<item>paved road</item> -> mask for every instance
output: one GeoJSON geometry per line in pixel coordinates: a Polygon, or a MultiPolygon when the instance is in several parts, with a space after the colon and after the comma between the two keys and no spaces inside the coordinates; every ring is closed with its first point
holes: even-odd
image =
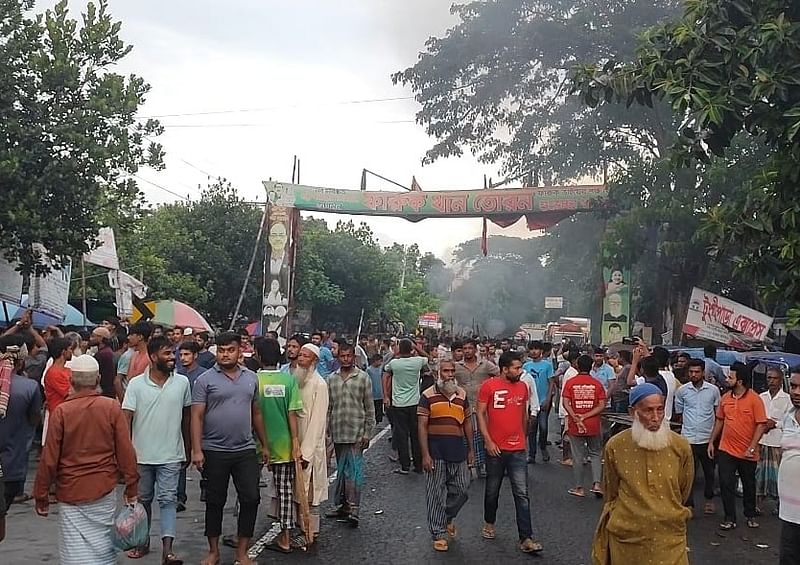
{"type": "MultiPolygon", "coordinates": [[[[328,563],[343,560],[347,563],[450,563],[457,564],[531,560],[547,564],[578,565],[588,563],[592,534],[603,502],[593,499],[577,499],[566,494],[571,482],[571,471],[556,462],[556,457],[548,464],[538,463],[530,467],[530,487],[535,537],[545,545],[545,551],[538,557],[524,556],[516,548],[517,539],[512,498],[507,483],[503,489],[497,525],[497,540],[489,541],[481,539],[483,480],[474,481],[470,489],[470,499],[457,520],[458,537],[447,554],[433,554],[425,519],[424,478],[419,475],[400,476],[392,474],[393,464],[388,460],[389,444],[382,436],[366,454],[367,487],[363,496],[361,525],[357,530],[329,520],[323,521],[320,541],[308,552],[284,556],[266,550],[259,555],[259,562],[283,561],[287,562],[328,563]]],[[[760,530],[739,529],[722,537],[715,528],[722,517],[699,516],[691,521],[689,532],[690,559],[693,564],[715,565],[726,562],[741,565],[777,563],[778,519],[764,516],[760,530]],[[767,544],[769,548],[759,549],[755,544],[767,544]]],[[[11,507],[7,538],[0,546],[0,564],[19,565],[57,562],[57,506],[47,520],[36,517],[31,503],[11,507]]],[[[198,476],[188,483],[190,501],[188,511],[179,515],[176,550],[189,564],[199,563],[205,548],[203,533],[203,506],[198,500],[198,476]]],[[[235,496],[231,489],[224,530],[230,533],[236,528],[232,514],[235,496]]],[[[257,540],[270,530],[270,520],[264,516],[262,507],[257,526],[257,540]]],[[[137,561],[147,565],[159,563],[158,557],[152,555],[137,561]]],[[[225,548],[222,563],[232,563],[233,551],[225,548]]],[[[156,549],[158,528],[157,519],[153,529],[152,544],[156,549]]],[[[122,557],[120,563],[138,563],[122,557]]]]}

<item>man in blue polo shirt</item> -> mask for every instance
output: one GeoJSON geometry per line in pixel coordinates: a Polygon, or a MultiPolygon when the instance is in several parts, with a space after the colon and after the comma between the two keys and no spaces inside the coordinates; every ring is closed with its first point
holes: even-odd
{"type": "MultiPolygon", "coordinates": [[[[704,495],[705,499],[704,514],[713,514],[715,510],[712,500],[714,493],[714,460],[708,456],[708,445],[714,427],[716,411],[720,403],[720,393],[718,387],[704,379],[705,364],[703,360],[695,359],[689,359],[687,367],[689,381],[678,388],[675,394],[674,405],[674,413],[679,416],[682,425],[681,434],[690,442],[695,463],[699,462],[704,474],[704,495]]],[[[687,506],[694,507],[693,495],[690,495],[687,506]]]]}
{"type": "Polygon", "coordinates": [[[540,407],[535,426],[529,431],[529,446],[528,446],[530,462],[535,462],[537,438],[538,435],[538,445],[543,461],[547,462],[551,459],[547,449],[548,427],[548,421],[554,393],[556,386],[556,380],[554,376],[554,367],[551,359],[543,357],[544,346],[541,341],[536,340],[528,343],[529,359],[523,364],[523,370],[531,376],[536,386],[538,398],[540,399],[540,407]]]}

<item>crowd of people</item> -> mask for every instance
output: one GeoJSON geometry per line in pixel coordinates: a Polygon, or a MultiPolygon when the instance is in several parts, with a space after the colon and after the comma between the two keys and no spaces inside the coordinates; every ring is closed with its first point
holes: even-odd
{"type": "MultiPolygon", "coordinates": [[[[262,498],[281,533],[266,547],[281,554],[305,549],[318,538],[323,504],[329,499],[328,476],[335,469],[336,482],[325,518],[357,528],[366,476],[364,456],[378,425],[388,418],[396,475],[424,474],[427,517],[433,551],[446,552],[457,535],[456,517],[468,499],[470,483],[482,478],[484,493],[482,538],[494,541],[502,482],[509,477],[521,553],[540,553],[545,547],[534,535],[528,490],[530,465],[550,461],[555,446],[560,463],[573,472],[570,496],[603,498],[603,509],[592,546],[593,563],[687,563],[686,525],[696,509],[693,493],[696,467],[703,471],[703,514],[716,514],[714,499],[719,491],[723,509],[721,531],[738,528],[737,489],[741,488],[745,527],[759,528],[758,517],[769,510],[781,516],[781,564],[800,563],[800,369],[791,372],[786,393],[783,372],[769,368],[766,392],[754,393],[750,368],[738,362],[724,371],[710,346],[701,360],[639,342],[624,350],[611,351],[586,345],[465,339],[359,336],[355,343],[325,332],[291,336],[284,342],[275,333],[253,339],[245,332],[198,333],[190,328],[162,328],[146,322],[125,326],[111,317],[87,335],[63,333],[56,327],[34,330],[28,313],[0,337],[0,540],[5,534],[7,506],[33,498],[37,514],[47,517],[51,504],[59,504],[59,561],[64,564],[116,563],[111,531],[120,483],[125,504],[141,503],[151,524],[155,503],[160,516],[161,563],[176,565],[177,514],[187,509],[187,468],[199,469],[208,550],[203,565],[219,564],[221,543],[234,547],[237,562],[246,565],[262,498]],[[223,517],[231,478],[237,495],[235,535],[223,535],[223,517]],[[41,450],[31,495],[24,493],[29,461],[40,432],[41,450]],[[630,425],[613,435],[603,414],[613,414],[630,425]]],[[[133,560],[151,553],[150,542],[127,552],[133,560]]]]}

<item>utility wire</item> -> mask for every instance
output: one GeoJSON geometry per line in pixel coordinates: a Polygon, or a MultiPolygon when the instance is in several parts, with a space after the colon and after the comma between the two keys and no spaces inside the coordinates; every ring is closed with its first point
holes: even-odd
{"type": "Polygon", "coordinates": [[[191,201],[188,197],[180,194],[162,186],[158,184],[148,180],[133,173],[132,176],[144,182],[162,190],[177,197],[187,201],[191,201]]]}
{"type": "Polygon", "coordinates": [[[281,110],[291,108],[297,108],[305,106],[331,106],[354,105],[377,103],[386,102],[408,100],[413,100],[414,96],[404,96],[400,97],[392,97],[368,99],[333,102],[325,104],[317,104],[313,103],[305,104],[298,104],[260,108],[231,109],[210,111],[179,113],[142,116],[138,118],[144,120],[171,117],[179,117],[238,113],[261,112],[276,110],[281,110]]]}
{"type": "MultiPolygon", "coordinates": [[[[232,124],[161,124],[162,127],[166,129],[177,128],[215,128],[266,127],[274,127],[274,124],[262,123],[236,123],[232,124]]],[[[389,121],[368,122],[375,124],[390,124],[415,123],[417,120],[387,120],[389,121]]]]}

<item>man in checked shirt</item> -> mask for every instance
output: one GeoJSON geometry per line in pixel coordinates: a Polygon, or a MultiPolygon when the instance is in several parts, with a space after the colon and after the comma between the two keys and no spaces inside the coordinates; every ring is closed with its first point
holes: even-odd
{"type": "Polygon", "coordinates": [[[335,503],[339,506],[325,516],[349,523],[353,527],[357,527],[359,523],[358,515],[361,491],[364,482],[363,451],[369,446],[374,420],[374,404],[372,396],[372,383],[368,374],[355,366],[355,356],[353,344],[346,343],[340,345],[338,359],[342,367],[328,378],[329,397],[328,426],[334,445],[337,463],[337,479],[335,491],[335,503]]]}

